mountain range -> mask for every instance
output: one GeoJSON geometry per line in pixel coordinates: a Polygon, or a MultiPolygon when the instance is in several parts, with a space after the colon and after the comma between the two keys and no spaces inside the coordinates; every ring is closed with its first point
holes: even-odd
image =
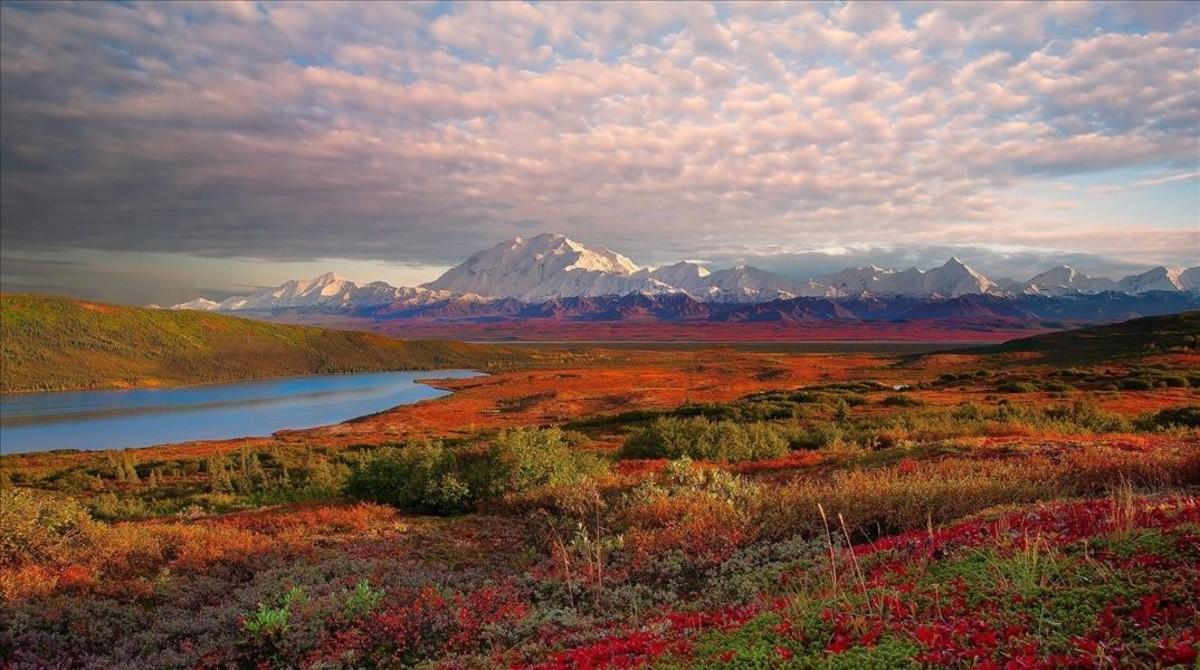
{"type": "Polygon", "coordinates": [[[284,311],[338,313],[377,318],[525,318],[721,320],[956,318],[990,317],[1022,319],[1055,317],[1103,320],[1200,307],[1200,267],[1178,270],[1159,267],[1118,280],[1088,276],[1064,264],[1021,282],[1005,279],[993,280],[954,258],[935,268],[899,270],[869,266],[798,280],[744,265],[713,271],[690,260],[655,268],[641,267],[624,255],[599,247],[590,247],[560,235],[550,233],[505,242],[474,254],[430,283],[415,287],[395,287],[381,281],[361,285],[328,272],[310,280],[291,280],[278,287],[214,302],[201,297],[170,308],[267,315],[284,311]]]}

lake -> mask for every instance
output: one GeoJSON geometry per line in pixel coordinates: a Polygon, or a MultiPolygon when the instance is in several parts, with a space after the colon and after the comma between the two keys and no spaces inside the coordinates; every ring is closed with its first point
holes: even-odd
{"type": "Polygon", "coordinates": [[[421,383],[417,379],[473,377],[480,374],[469,370],[440,370],[434,371],[320,375],[163,389],[84,391],[0,395],[0,452],[5,454],[63,449],[95,450],[146,446],[169,443],[268,435],[280,429],[295,429],[327,425],[450,393],[421,383]]]}

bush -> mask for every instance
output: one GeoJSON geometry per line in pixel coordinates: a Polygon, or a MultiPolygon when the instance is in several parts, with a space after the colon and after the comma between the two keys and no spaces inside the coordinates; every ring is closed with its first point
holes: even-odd
{"type": "Polygon", "coordinates": [[[1192,405],[1164,409],[1139,419],[1136,425],[1144,430],[1151,430],[1175,427],[1196,428],[1200,427],[1200,406],[1192,405]]]}
{"type": "Polygon", "coordinates": [[[1091,403],[1082,400],[1069,405],[1056,406],[1043,409],[1042,413],[1046,419],[1062,424],[1065,432],[1073,432],[1077,431],[1098,433],[1119,432],[1129,431],[1132,427],[1127,419],[1118,414],[1101,410],[1091,403]]]}
{"type": "Polygon", "coordinates": [[[1142,378],[1128,378],[1120,381],[1119,386],[1121,390],[1152,390],[1154,387],[1153,381],[1142,378]]]}
{"type": "Polygon", "coordinates": [[[475,498],[494,498],[510,493],[523,493],[537,488],[567,485],[577,482],[592,463],[585,462],[571,452],[572,435],[555,428],[541,430],[520,428],[502,431],[483,451],[465,451],[460,461],[462,477],[475,498]]]}
{"type": "Polygon", "coordinates": [[[346,485],[346,493],[354,498],[384,503],[405,509],[413,509],[438,513],[451,513],[465,508],[470,493],[456,475],[456,456],[439,442],[422,442],[399,448],[383,448],[370,460],[354,470],[346,485]]]}
{"type": "Polygon", "coordinates": [[[791,437],[790,444],[792,449],[814,450],[835,447],[841,445],[845,438],[844,432],[835,422],[821,422],[812,426],[806,431],[795,434],[791,437]]]}
{"type": "Polygon", "coordinates": [[[896,407],[915,407],[922,406],[926,404],[923,400],[915,397],[904,395],[892,395],[882,399],[881,404],[885,406],[896,407]]]}
{"type": "Polygon", "coordinates": [[[1028,382],[1006,382],[996,387],[996,391],[1006,393],[1023,393],[1036,392],[1038,389],[1036,385],[1028,382]]]}
{"type": "Polygon", "coordinates": [[[727,560],[733,553],[755,539],[758,533],[756,518],[763,503],[762,487],[739,476],[718,468],[698,468],[685,456],[669,463],[662,476],[644,482],[622,499],[616,518],[635,571],[652,575],[665,570],[686,581],[701,576],[704,570],[727,560]]]}
{"type": "Polygon", "coordinates": [[[739,462],[779,457],[787,453],[788,443],[778,427],[765,423],[737,423],[730,421],[709,421],[705,416],[687,418],[662,417],[631,436],[622,447],[620,454],[621,458],[664,458],[675,459],[684,457],[725,462],[739,462]]]}
{"type": "Polygon", "coordinates": [[[401,508],[440,514],[451,514],[464,511],[477,501],[499,497],[511,493],[523,493],[537,488],[570,485],[595,468],[595,461],[572,454],[570,447],[572,436],[556,428],[546,429],[517,429],[502,431],[489,444],[479,447],[448,448],[439,442],[413,444],[404,448],[389,448],[382,450],[352,473],[345,490],[351,497],[385,503],[401,508]]]}
{"type": "Polygon", "coordinates": [[[84,508],[74,500],[23,488],[5,487],[0,490],[0,565],[14,565],[59,561],[75,546],[87,543],[89,533],[95,528],[95,523],[84,508]]]}
{"type": "Polygon", "coordinates": [[[1168,387],[1188,387],[1190,384],[1188,377],[1183,375],[1171,374],[1164,374],[1159,377],[1159,382],[1166,385],[1168,387]]]}

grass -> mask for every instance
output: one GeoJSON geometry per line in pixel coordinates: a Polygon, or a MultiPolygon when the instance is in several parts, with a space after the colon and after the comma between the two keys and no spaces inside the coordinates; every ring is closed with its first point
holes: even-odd
{"type": "Polygon", "coordinates": [[[0,659],[17,667],[66,666],[83,656],[114,667],[149,667],[774,668],[1036,667],[1195,667],[1199,628],[1200,507],[1193,496],[1200,482],[1195,383],[1163,383],[1135,393],[1112,393],[1098,387],[1129,377],[1185,378],[1191,371],[1124,362],[1099,369],[960,371],[942,383],[944,369],[873,367],[847,375],[745,394],[642,403],[647,386],[673,384],[653,374],[630,378],[622,402],[588,404],[588,385],[608,372],[574,369],[553,396],[528,373],[492,378],[518,386],[508,404],[471,390],[428,406],[466,408],[435,446],[414,438],[336,445],[311,432],[301,441],[272,440],[220,452],[151,450],[0,458],[0,596],[12,622],[0,659]],[[502,416],[548,427],[466,429],[470,417],[502,416]],[[1038,390],[991,397],[996,385],[1032,383],[1038,390]],[[372,501],[347,506],[347,493],[372,501]],[[537,410],[553,402],[556,419],[537,410]]]}
{"type": "Polygon", "coordinates": [[[402,341],[374,334],[268,323],[209,313],[136,308],[41,295],[0,295],[0,358],[3,362],[0,393],[181,385],[309,374],[459,368],[487,369],[525,361],[531,354],[506,348],[445,341],[402,341]]]}

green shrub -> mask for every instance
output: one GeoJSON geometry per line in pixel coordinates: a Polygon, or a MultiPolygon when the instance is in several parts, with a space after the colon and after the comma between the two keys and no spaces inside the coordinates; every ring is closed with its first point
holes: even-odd
{"type": "Polygon", "coordinates": [[[89,534],[97,526],[84,508],[75,500],[28,489],[8,486],[0,488],[0,565],[8,565],[57,560],[68,553],[72,547],[87,543],[89,534]]]}
{"type": "Polygon", "coordinates": [[[1200,406],[1193,405],[1189,406],[1182,406],[1164,409],[1139,419],[1136,425],[1144,430],[1175,427],[1196,428],[1200,427],[1200,406]]]}
{"type": "Polygon", "coordinates": [[[869,403],[869,397],[863,394],[856,392],[841,393],[839,397],[849,406],[852,407],[862,406],[869,403]]]}
{"type": "Polygon", "coordinates": [[[344,608],[346,616],[351,619],[356,619],[366,615],[378,606],[385,594],[383,590],[372,588],[370,582],[367,578],[362,578],[356,584],[353,590],[347,592],[344,608]]]}
{"type": "Polygon", "coordinates": [[[243,617],[243,630],[253,638],[260,639],[280,638],[289,628],[290,624],[291,606],[295,604],[302,604],[308,599],[301,587],[294,587],[281,597],[281,605],[277,607],[272,607],[260,602],[257,610],[243,617]]]}
{"type": "Polygon", "coordinates": [[[413,444],[404,448],[383,449],[353,472],[344,491],[351,497],[385,503],[401,508],[440,514],[452,514],[466,510],[477,501],[499,497],[511,493],[523,493],[537,488],[567,485],[598,469],[598,460],[572,453],[571,446],[578,438],[557,428],[540,430],[523,428],[503,431],[485,445],[450,449],[439,442],[413,444]]]}
{"type": "Polygon", "coordinates": [[[1036,392],[1038,389],[1036,385],[1028,382],[1022,382],[1010,381],[997,386],[995,391],[1006,393],[1023,393],[1036,392]]]}
{"type": "Polygon", "coordinates": [[[835,422],[822,422],[813,425],[805,431],[791,436],[790,445],[792,449],[800,449],[811,450],[835,447],[845,443],[845,434],[842,428],[835,422]]]}
{"type": "Polygon", "coordinates": [[[557,428],[541,429],[518,428],[501,431],[484,450],[465,451],[460,461],[462,476],[475,498],[493,498],[509,493],[520,493],[547,486],[559,486],[574,483],[580,479],[589,465],[571,451],[571,442],[576,437],[557,428]]]}
{"type": "Polygon", "coordinates": [[[759,422],[741,423],[730,421],[711,421],[704,416],[686,418],[662,417],[629,437],[620,451],[621,458],[664,458],[675,459],[683,457],[728,462],[739,462],[779,457],[787,453],[788,441],[783,435],[781,429],[771,424],[759,422]]]}
{"type": "Polygon", "coordinates": [[[465,509],[470,494],[456,477],[456,456],[440,442],[421,442],[398,448],[383,448],[368,461],[353,471],[346,485],[346,493],[351,497],[389,504],[397,507],[439,513],[451,513],[465,509]]]}
{"type": "Polygon", "coordinates": [[[1120,381],[1119,384],[1120,389],[1125,390],[1151,390],[1155,387],[1152,381],[1144,378],[1128,378],[1120,381]]]}
{"type": "Polygon", "coordinates": [[[911,396],[898,394],[889,396],[882,400],[881,404],[885,406],[896,407],[915,407],[922,406],[926,404],[923,400],[911,396]]]}
{"type": "Polygon", "coordinates": [[[982,421],[985,417],[984,411],[978,404],[971,402],[965,402],[956,407],[952,412],[952,416],[955,420],[968,422],[977,421],[982,421]]]}

